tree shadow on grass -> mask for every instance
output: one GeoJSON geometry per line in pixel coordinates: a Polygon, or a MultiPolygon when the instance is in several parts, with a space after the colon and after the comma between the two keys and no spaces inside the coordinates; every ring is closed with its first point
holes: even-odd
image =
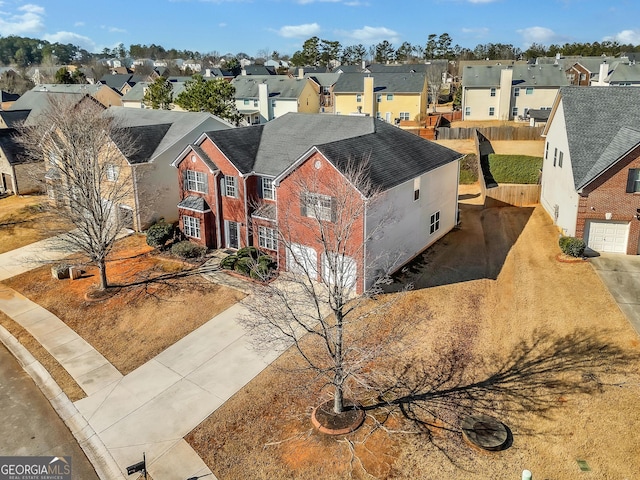
{"type": "MultiPolygon", "coordinates": [[[[631,373],[640,358],[639,354],[604,341],[588,331],[578,330],[564,336],[558,336],[549,332],[537,331],[531,338],[522,340],[507,354],[481,360],[473,358],[464,345],[445,349],[431,358],[407,358],[383,372],[376,389],[378,394],[364,407],[384,429],[386,420],[394,415],[403,417],[412,433],[419,434],[425,444],[429,444],[444,454],[457,466],[464,468],[469,454],[460,454],[462,449],[468,449],[461,440],[460,422],[468,415],[486,414],[505,422],[514,421],[524,415],[545,418],[562,405],[570,395],[591,395],[604,392],[609,387],[621,388],[624,383],[606,383],[603,379],[631,373]]],[[[512,425],[518,435],[534,435],[542,433],[530,422],[512,425]]]]}

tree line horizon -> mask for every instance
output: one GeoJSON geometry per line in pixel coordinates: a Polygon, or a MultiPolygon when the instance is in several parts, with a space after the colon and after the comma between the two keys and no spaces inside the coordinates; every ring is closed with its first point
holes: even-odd
{"type": "Polygon", "coordinates": [[[167,49],[160,45],[131,44],[128,49],[121,43],[112,49],[105,48],[100,52],[92,53],[74,44],[51,43],[45,40],[12,35],[0,38],[0,64],[7,66],[12,65],[23,68],[57,60],[60,64],[86,63],[102,58],[147,58],[159,60],[193,59],[217,65],[221,60],[244,59],[265,61],[271,59],[288,61],[295,66],[328,66],[335,62],[342,64],[356,64],[365,61],[380,63],[394,62],[403,63],[434,59],[463,60],[512,60],[561,55],[570,56],[616,56],[622,53],[640,52],[640,45],[622,44],[616,41],[605,40],[601,42],[579,42],[545,45],[536,42],[525,50],[508,43],[491,43],[479,44],[472,49],[455,44],[449,33],[428,34],[425,44],[415,44],[405,41],[396,48],[392,43],[386,40],[371,45],[357,44],[343,46],[340,42],[313,36],[303,42],[302,47],[290,56],[267,48],[259,49],[253,57],[244,52],[222,54],[214,50],[204,53],[189,50],[167,49]]]}

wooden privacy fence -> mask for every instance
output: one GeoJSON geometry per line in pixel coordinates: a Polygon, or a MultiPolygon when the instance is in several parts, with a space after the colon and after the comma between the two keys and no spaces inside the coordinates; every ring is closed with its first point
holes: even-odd
{"type": "Polygon", "coordinates": [[[485,190],[485,206],[490,207],[507,205],[520,206],[532,206],[538,204],[540,200],[541,185],[535,184],[501,184],[495,187],[487,187],[485,190]]]}
{"type": "Polygon", "coordinates": [[[492,141],[525,140],[542,140],[541,137],[544,127],[525,127],[503,126],[490,127],[476,128],[471,127],[467,128],[451,128],[441,127],[437,129],[436,139],[440,140],[474,139],[477,131],[492,141]]]}

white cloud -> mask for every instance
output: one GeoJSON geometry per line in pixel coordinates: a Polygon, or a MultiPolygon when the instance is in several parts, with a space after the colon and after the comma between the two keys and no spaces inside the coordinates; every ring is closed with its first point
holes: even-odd
{"type": "Polygon", "coordinates": [[[126,30],[121,28],[115,27],[108,27],[108,31],[112,33],[126,33],[126,30]]]}
{"type": "Polygon", "coordinates": [[[378,43],[384,40],[386,40],[392,43],[399,42],[400,38],[399,34],[393,30],[383,27],[378,27],[364,26],[363,28],[345,32],[346,31],[336,32],[357,42],[367,44],[378,43]]]}
{"type": "Polygon", "coordinates": [[[311,24],[305,24],[293,26],[284,26],[277,30],[278,35],[287,38],[295,38],[299,37],[304,38],[317,35],[321,30],[320,26],[316,22],[311,24]]]}
{"type": "Polygon", "coordinates": [[[81,21],[79,21],[74,23],[74,26],[77,27],[85,26],[85,22],[81,21]]]}
{"type": "Polygon", "coordinates": [[[2,16],[0,19],[0,35],[4,36],[11,35],[21,35],[43,31],[44,26],[43,17],[45,13],[45,9],[37,5],[27,4],[16,9],[21,13],[14,13],[2,12],[2,16]]]}
{"type": "Polygon", "coordinates": [[[222,22],[217,25],[222,28],[223,28],[227,26],[227,23],[222,22]]]}
{"type": "Polygon", "coordinates": [[[475,28],[463,28],[461,29],[462,33],[475,36],[480,37],[486,36],[490,31],[489,28],[485,27],[479,27],[475,28]]]}
{"type": "Polygon", "coordinates": [[[498,0],[468,0],[469,2],[470,3],[475,4],[479,4],[492,3],[498,0]]]}
{"type": "Polygon", "coordinates": [[[602,40],[615,41],[621,44],[629,44],[636,45],[640,44],[640,28],[635,30],[623,30],[611,36],[606,37],[602,40]]]}
{"type": "Polygon", "coordinates": [[[343,1],[341,0],[297,0],[297,3],[302,5],[307,4],[324,2],[322,3],[339,3],[343,1]]]}
{"type": "Polygon", "coordinates": [[[526,45],[530,45],[533,43],[538,43],[542,44],[547,45],[553,41],[557,37],[556,33],[552,30],[545,27],[535,26],[517,30],[517,32],[522,36],[523,40],[526,45]]]}
{"type": "Polygon", "coordinates": [[[43,36],[43,39],[48,41],[52,43],[71,44],[78,46],[90,52],[95,51],[95,42],[88,37],[77,34],[72,32],[61,31],[54,34],[47,34],[43,36]]]}

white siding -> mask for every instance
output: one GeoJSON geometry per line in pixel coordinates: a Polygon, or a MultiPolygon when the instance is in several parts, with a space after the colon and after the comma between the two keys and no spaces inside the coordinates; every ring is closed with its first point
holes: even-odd
{"type": "Polygon", "coordinates": [[[541,204],[554,220],[557,204],[558,217],[556,223],[562,230],[565,235],[575,236],[579,196],[575,189],[573,175],[566,131],[566,125],[561,100],[551,124],[546,138],[545,151],[548,143],[548,154],[543,163],[541,197],[541,204]],[[554,160],[554,153],[556,148],[563,153],[563,167],[553,166],[554,160]]]}
{"type": "Polygon", "coordinates": [[[394,265],[394,270],[406,263],[451,230],[456,225],[458,185],[458,162],[452,162],[420,176],[420,198],[414,201],[414,179],[408,181],[385,192],[383,200],[368,210],[366,219],[367,257],[367,270],[365,274],[366,283],[365,288],[369,288],[375,276],[375,271],[382,266],[394,265]],[[430,216],[436,212],[440,212],[438,230],[430,235],[430,216]]]}

